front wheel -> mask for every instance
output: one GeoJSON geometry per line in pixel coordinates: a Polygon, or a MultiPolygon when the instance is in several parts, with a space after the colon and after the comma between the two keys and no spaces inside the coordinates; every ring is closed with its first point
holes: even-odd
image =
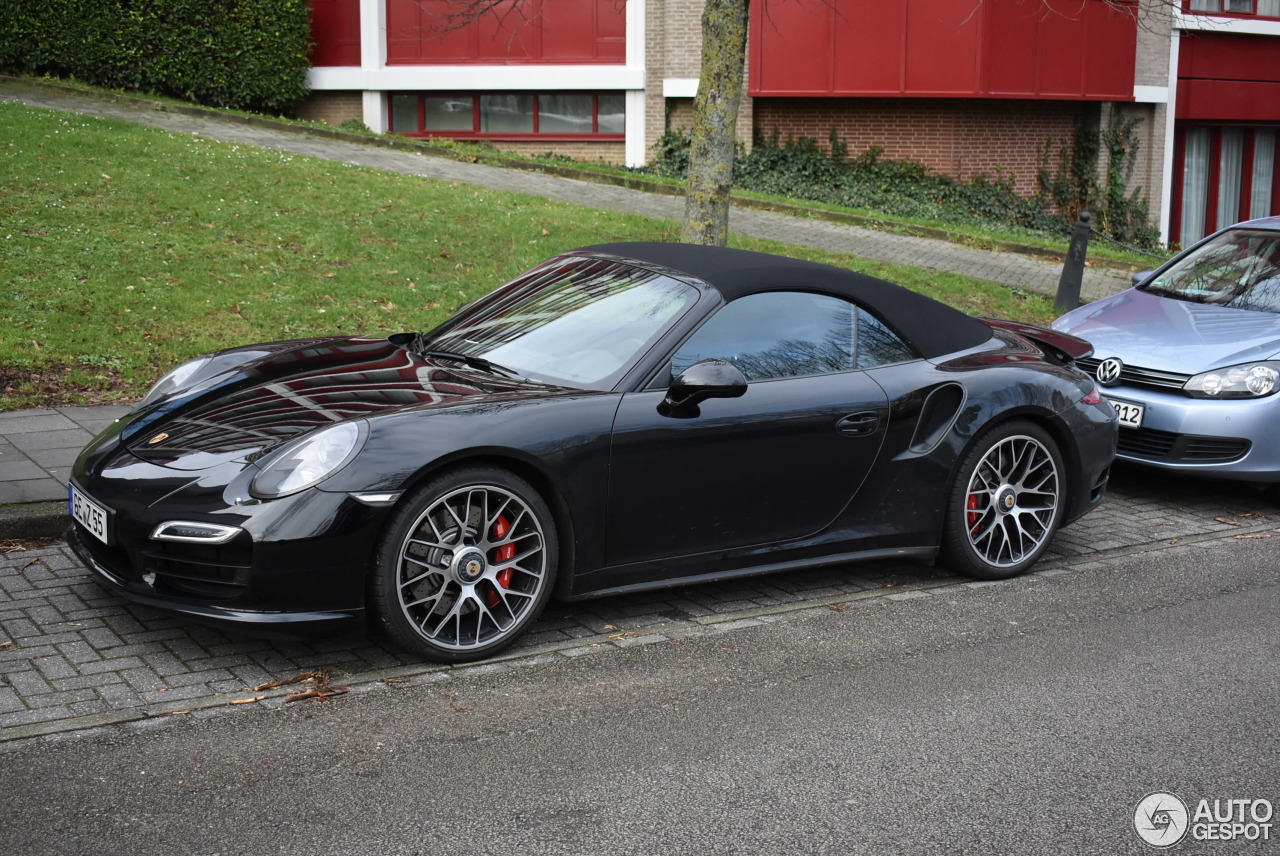
{"type": "Polygon", "coordinates": [[[1062,519],[1066,488],[1064,466],[1056,444],[1044,429],[1028,421],[1018,420],[992,428],[978,439],[961,463],[948,502],[942,549],[943,563],[954,570],[983,579],[1003,579],[1026,572],[1046,550],[1062,519]]]}
{"type": "Polygon", "coordinates": [[[464,662],[490,656],[514,642],[540,614],[552,591],[557,563],[557,539],[553,518],[545,502],[526,481],[502,469],[474,466],[438,477],[410,496],[393,517],[379,547],[372,579],[374,609],[380,626],[403,647],[428,658],[445,662],[464,662]]]}

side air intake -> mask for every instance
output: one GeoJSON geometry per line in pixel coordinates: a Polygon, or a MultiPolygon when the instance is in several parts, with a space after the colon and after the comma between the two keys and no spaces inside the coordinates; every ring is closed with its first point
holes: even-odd
{"type": "Polygon", "coordinates": [[[921,408],[921,412],[909,450],[918,454],[926,454],[934,449],[942,440],[958,415],[966,400],[965,390],[960,384],[948,383],[936,388],[929,394],[921,408]]]}

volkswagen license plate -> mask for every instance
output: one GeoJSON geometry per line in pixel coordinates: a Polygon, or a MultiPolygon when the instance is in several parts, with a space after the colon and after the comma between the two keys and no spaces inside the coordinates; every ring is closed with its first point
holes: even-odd
{"type": "Polygon", "coordinates": [[[1140,404],[1108,399],[1117,412],[1120,427],[1140,428],[1144,417],[1145,406],[1140,404]]]}
{"type": "Polygon", "coordinates": [[[109,525],[109,513],[106,508],[91,500],[75,487],[70,485],[69,503],[72,516],[78,522],[91,534],[106,544],[110,544],[109,525]]]}

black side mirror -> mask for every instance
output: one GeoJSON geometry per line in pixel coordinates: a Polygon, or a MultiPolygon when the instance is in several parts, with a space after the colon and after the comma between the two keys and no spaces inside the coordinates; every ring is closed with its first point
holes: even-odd
{"type": "Polygon", "coordinates": [[[671,384],[660,409],[666,415],[696,415],[697,404],[709,398],[733,398],[742,396],[747,391],[747,380],[741,371],[730,362],[719,359],[707,359],[694,364],[681,373],[671,384]]]}
{"type": "Polygon", "coordinates": [[[1145,270],[1131,274],[1131,283],[1134,287],[1140,285],[1155,272],[1153,270],[1145,270]]]}

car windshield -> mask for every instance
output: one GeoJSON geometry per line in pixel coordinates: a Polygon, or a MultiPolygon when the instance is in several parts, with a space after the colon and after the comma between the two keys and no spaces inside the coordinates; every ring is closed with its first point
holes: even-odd
{"type": "Polygon", "coordinates": [[[1197,248],[1141,287],[1143,291],[1183,300],[1273,313],[1280,312],[1280,231],[1253,229],[1231,229],[1219,235],[1197,248]]]}
{"type": "Polygon", "coordinates": [[[487,300],[473,311],[464,311],[431,334],[422,349],[481,358],[530,378],[562,385],[592,389],[611,389],[633,364],[699,297],[695,287],[663,275],[610,260],[571,257],[552,260],[504,287],[493,300],[487,300]]]}

